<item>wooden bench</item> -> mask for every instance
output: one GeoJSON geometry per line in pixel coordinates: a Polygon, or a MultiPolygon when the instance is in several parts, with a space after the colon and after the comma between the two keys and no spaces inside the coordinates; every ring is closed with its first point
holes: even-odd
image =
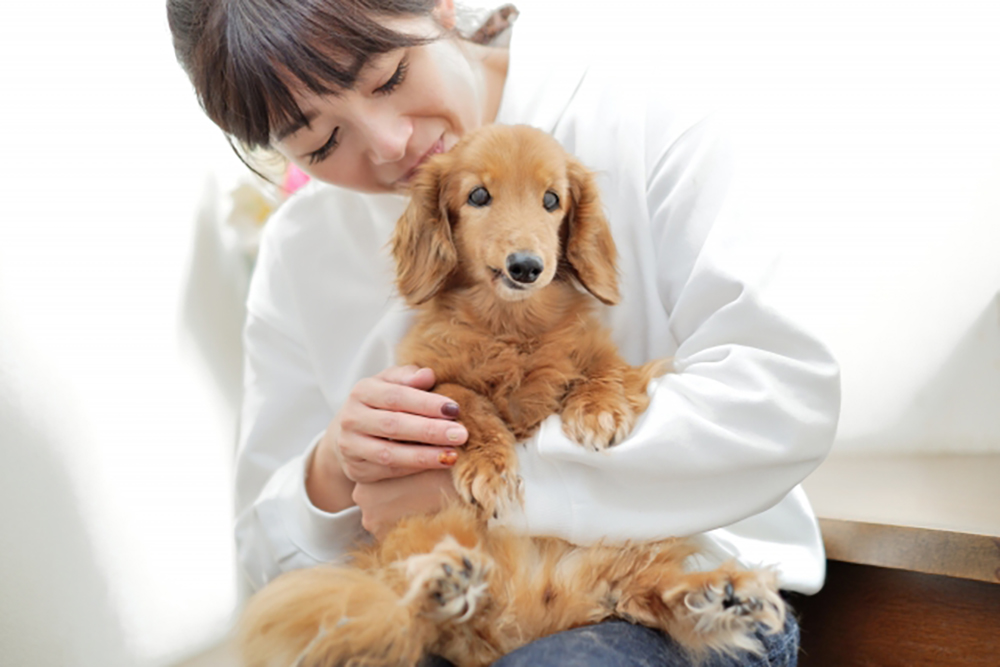
{"type": "Polygon", "coordinates": [[[837,666],[1000,666],[1000,455],[967,456],[833,457],[804,484],[821,522],[828,559],[827,585],[817,596],[793,598],[802,629],[802,667],[837,666]]]}

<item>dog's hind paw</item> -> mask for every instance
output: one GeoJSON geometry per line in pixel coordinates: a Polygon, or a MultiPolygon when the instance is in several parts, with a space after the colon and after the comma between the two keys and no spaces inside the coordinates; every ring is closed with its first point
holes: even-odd
{"type": "Polygon", "coordinates": [[[737,649],[759,652],[761,648],[754,634],[759,628],[767,632],[779,632],[784,624],[786,605],[778,593],[775,574],[769,570],[742,570],[727,565],[712,572],[693,574],[683,583],[663,593],[662,598],[665,604],[674,610],[675,618],[687,618],[692,636],[705,647],[727,652],[737,649]]]}
{"type": "Polygon", "coordinates": [[[470,619],[482,605],[488,593],[487,577],[492,564],[488,556],[476,549],[463,547],[452,536],[446,536],[431,553],[412,556],[402,563],[411,582],[410,587],[403,599],[404,604],[417,603],[421,613],[437,622],[452,621],[460,624],[470,619]]]}

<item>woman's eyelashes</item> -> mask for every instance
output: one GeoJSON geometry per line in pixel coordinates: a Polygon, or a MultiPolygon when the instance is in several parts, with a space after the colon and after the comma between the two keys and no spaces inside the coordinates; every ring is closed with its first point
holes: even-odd
{"type": "MultiPolygon", "coordinates": [[[[404,56],[400,61],[391,77],[383,84],[373,91],[376,95],[387,95],[393,92],[405,80],[409,65],[408,57],[404,56]]],[[[324,160],[338,146],[340,128],[336,127],[325,144],[315,151],[308,154],[308,159],[310,164],[315,164],[324,160]]]]}
{"type": "Polygon", "coordinates": [[[335,149],[338,143],[339,127],[334,129],[326,143],[318,149],[308,155],[309,164],[314,164],[323,160],[335,149]]]}
{"type": "Polygon", "coordinates": [[[390,94],[405,80],[409,65],[408,57],[404,56],[400,61],[396,69],[390,78],[382,85],[375,89],[375,94],[384,95],[390,94]]]}

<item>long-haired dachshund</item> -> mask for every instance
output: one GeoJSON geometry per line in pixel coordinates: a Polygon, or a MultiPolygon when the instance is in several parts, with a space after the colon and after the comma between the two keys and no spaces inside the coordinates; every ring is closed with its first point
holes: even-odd
{"type": "Polygon", "coordinates": [[[635,369],[623,361],[593,312],[595,299],[610,305],[618,300],[615,247],[591,175],[544,132],[526,127],[490,126],[467,136],[448,153],[436,156],[423,167],[414,182],[412,202],[398,224],[392,243],[399,292],[418,310],[418,320],[399,347],[400,362],[433,368],[439,383],[434,390],[455,400],[470,437],[454,469],[454,482],[464,500],[435,515],[406,517],[383,541],[357,552],[350,567],[323,566],[282,575],[252,599],[244,616],[241,639],[248,664],[305,667],[343,665],[412,666],[426,653],[438,653],[461,667],[484,666],[530,641],[563,630],[616,617],[660,629],[698,656],[710,651],[761,650],[754,633],[760,626],[774,632],[783,627],[785,608],[771,570],[744,570],[731,563],[711,572],[686,573],[682,563],[695,549],[678,538],[643,544],[576,546],[557,538],[530,538],[487,523],[520,499],[514,444],[530,436],[547,416],[560,413],[566,433],[591,450],[605,449],[625,437],[649,401],[645,389],[650,379],[668,368],[659,361],[635,369]]]}

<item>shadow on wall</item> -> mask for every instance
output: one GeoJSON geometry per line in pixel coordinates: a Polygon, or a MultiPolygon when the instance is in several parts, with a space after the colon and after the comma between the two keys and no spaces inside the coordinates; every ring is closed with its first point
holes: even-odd
{"type": "MultiPolygon", "coordinates": [[[[29,413],[13,393],[7,365],[0,359],[0,468],[0,648],[0,663],[7,665],[30,665],[34,667],[115,667],[136,664],[128,650],[120,621],[113,611],[105,581],[84,526],[63,457],[58,456],[53,445],[57,440],[31,421],[29,413]]],[[[43,414],[59,414],[53,409],[43,414]]]]}
{"type": "MultiPolygon", "coordinates": [[[[1000,350],[1000,293],[996,293],[955,346],[942,365],[931,374],[895,423],[882,430],[855,436],[842,442],[843,448],[858,452],[869,451],[915,453],[944,453],[953,452],[967,454],[996,452],[996,436],[1000,431],[1000,350]]],[[[925,359],[913,358],[913,364],[927,363],[925,359]]]]}

